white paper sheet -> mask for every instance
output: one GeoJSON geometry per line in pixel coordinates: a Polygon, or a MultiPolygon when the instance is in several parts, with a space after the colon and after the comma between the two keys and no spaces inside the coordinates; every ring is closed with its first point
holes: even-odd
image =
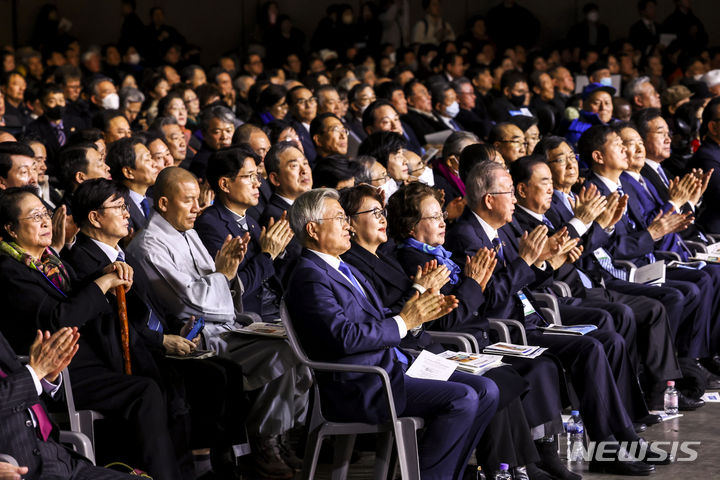
{"type": "Polygon", "coordinates": [[[414,378],[446,381],[452,374],[455,370],[457,366],[455,362],[446,359],[427,351],[423,350],[406,372],[407,375],[414,378]]]}

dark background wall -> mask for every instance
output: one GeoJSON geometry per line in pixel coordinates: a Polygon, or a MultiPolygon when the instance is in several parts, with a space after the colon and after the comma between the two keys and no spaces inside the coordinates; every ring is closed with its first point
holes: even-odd
{"type": "MultiPolygon", "coordinates": [[[[164,7],[167,22],[177,28],[190,42],[202,46],[204,62],[211,62],[221,53],[239,45],[255,27],[255,11],[262,2],[255,0],[137,0],[138,13],[144,22],[148,22],[148,11],[153,6],[164,7]]],[[[38,10],[45,3],[55,3],[62,14],[73,22],[71,33],[80,39],[83,45],[110,43],[117,40],[122,20],[119,0],[58,0],[51,2],[44,0],[14,0],[18,6],[18,38],[21,45],[30,39],[38,10]]],[[[585,0],[518,0],[520,4],[530,9],[542,21],[542,40],[549,42],[563,38],[568,29],[580,16],[585,0]]],[[[600,6],[601,21],[609,26],[613,39],[627,34],[630,25],[637,20],[636,0],[595,0],[600,6]]],[[[282,12],[290,15],[294,23],[310,37],[328,4],[341,2],[302,0],[278,0],[282,12]]],[[[487,12],[499,0],[443,0],[444,16],[451,22],[457,34],[463,31],[465,19],[474,14],[487,12]]],[[[694,0],[692,9],[703,21],[709,33],[711,45],[720,45],[720,29],[712,28],[720,23],[720,3],[716,0],[694,0]]],[[[12,31],[11,0],[0,0],[0,45],[12,44],[12,31]]],[[[674,8],[672,0],[658,0],[658,20],[662,21],[674,8]]],[[[421,17],[420,0],[409,0],[411,25],[421,17]]],[[[355,0],[345,0],[357,8],[363,2],[355,0]]]]}

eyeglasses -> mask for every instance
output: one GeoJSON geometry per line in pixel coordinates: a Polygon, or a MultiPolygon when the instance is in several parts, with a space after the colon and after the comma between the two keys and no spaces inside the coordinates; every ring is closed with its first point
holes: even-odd
{"type": "Polygon", "coordinates": [[[358,215],[363,214],[369,213],[373,215],[376,219],[380,219],[387,216],[387,209],[385,208],[379,209],[381,208],[374,208],[369,210],[358,212],[354,214],[350,215],[350,217],[354,217],[358,215]]]}
{"type": "Polygon", "coordinates": [[[489,192],[488,195],[510,195],[511,197],[515,197],[515,192],[513,191],[509,191],[505,192],[489,192]]]}
{"type": "Polygon", "coordinates": [[[430,219],[428,220],[433,220],[439,223],[448,219],[448,212],[444,211],[445,212],[438,213],[434,215],[426,217],[421,217],[421,220],[430,219]]]}
{"type": "Polygon", "coordinates": [[[350,217],[344,214],[338,214],[337,216],[329,218],[321,218],[316,220],[317,222],[326,221],[336,221],[342,224],[340,225],[349,223],[349,221],[350,217]]]}
{"type": "Polygon", "coordinates": [[[391,177],[387,174],[384,175],[384,176],[376,178],[370,178],[371,182],[377,182],[381,181],[385,182],[389,180],[391,177]]]}
{"type": "Polygon", "coordinates": [[[565,166],[565,165],[573,160],[577,160],[577,155],[567,154],[569,155],[563,155],[551,160],[549,160],[545,163],[552,164],[556,163],[561,166],[565,166]]]}
{"type": "Polygon", "coordinates": [[[20,217],[19,220],[26,219],[28,219],[35,223],[40,223],[44,220],[46,219],[48,220],[52,218],[51,214],[46,210],[42,210],[44,211],[35,212],[30,215],[26,217],[20,217]]]}
{"type": "Polygon", "coordinates": [[[236,178],[240,179],[241,182],[245,184],[251,185],[254,183],[261,183],[261,175],[256,172],[254,173],[242,175],[237,175],[236,178]]]}
{"type": "Polygon", "coordinates": [[[330,128],[326,130],[326,134],[328,132],[333,134],[337,134],[342,133],[347,136],[348,134],[348,129],[344,127],[335,125],[337,126],[335,126],[330,128]]]}
{"type": "Polygon", "coordinates": [[[103,206],[97,209],[99,210],[112,209],[114,209],[119,208],[122,214],[123,213],[128,212],[129,208],[127,204],[123,203],[124,204],[109,206],[103,206]]]}
{"type": "Polygon", "coordinates": [[[315,97],[310,97],[306,99],[297,99],[295,104],[305,107],[316,104],[317,102],[317,98],[315,97]]]}

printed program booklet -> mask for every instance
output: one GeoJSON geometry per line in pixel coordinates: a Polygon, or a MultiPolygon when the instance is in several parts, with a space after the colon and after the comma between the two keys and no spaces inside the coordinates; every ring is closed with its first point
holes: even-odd
{"type": "Polygon", "coordinates": [[[514,344],[502,342],[499,342],[488,346],[483,349],[483,353],[494,355],[507,355],[533,359],[542,354],[547,348],[536,346],[531,346],[514,344]]]}
{"type": "Polygon", "coordinates": [[[545,327],[537,327],[540,329],[546,334],[567,335],[584,335],[598,329],[596,325],[563,325],[551,324],[545,327]]]}
{"type": "Polygon", "coordinates": [[[502,361],[502,356],[482,354],[478,354],[466,352],[445,351],[438,356],[456,362],[458,369],[472,374],[481,375],[491,369],[500,366],[505,365],[502,361]]]}

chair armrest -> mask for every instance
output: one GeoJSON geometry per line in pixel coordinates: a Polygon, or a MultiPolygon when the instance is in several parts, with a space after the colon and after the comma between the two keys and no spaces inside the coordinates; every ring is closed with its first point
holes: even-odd
{"type": "Polygon", "coordinates": [[[426,332],[435,342],[452,345],[459,347],[462,351],[472,353],[479,353],[479,347],[476,339],[471,334],[459,332],[446,332],[426,330],[426,332]]]}
{"type": "Polygon", "coordinates": [[[533,292],[534,298],[545,305],[548,308],[554,312],[553,317],[559,319],[560,317],[559,304],[556,296],[548,293],[537,292],[533,292]]]}
{"type": "Polygon", "coordinates": [[[571,297],[572,293],[570,287],[566,282],[555,280],[552,285],[553,290],[558,296],[563,297],[571,297]]]}
{"type": "Polygon", "coordinates": [[[635,271],[638,269],[636,265],[630,261],[626,260],[620,260],[614,259],[612,264],[616,267],[627,271],[627,278],[630,283],[634,280],[635,271]]]}
{"type": "Polygon", "coordinates": [[[510,335],[509,327],[516,328],[520,333],[522,341],[524,345],[528,344],[524,325],[519,321],[512,319],[490,318],[488,320],[492,329],[504,334],[505,338],[503,341],[510,343],[512,341],[510,335]]]}
{"type": "Polygon", "coordinates": [[[707,247],[704,243],[696,241],[689,240],[685,240],[685,244],[692,250],[696,253],[699,252],[703,253],[707,253],[707,247]]]}
{"type": "Polygon", "coordinates": [[[555,311],[550,308],[546,307],[541,307],[541,314],[546,318],[544,319],[550,322],[550,323],[558,325],[562,325],[561,319],[558,314],[557,316],[555,311]]]}
{"type": "Polygon", "coordinates": [[[19,466],[15,458],[7,454],[0,454],[0,462],[4,462],[10,464],[14,466],[19,466]]]}
{"type": "Polygon", "coordinates": [[[682,261],[682,259],[679,254],[675,252],[667,251],[655,251],[654,253],[657,258],[660,259],[664,259],[670,261],[674,260],[678,261],[682,261]]]}
{"type": "Polygon", "coordinates": [[[705,233],[705,235],[711,239],[714,243],[716,243],[720,242],[720,234],[711,234],[705,233]]]}

